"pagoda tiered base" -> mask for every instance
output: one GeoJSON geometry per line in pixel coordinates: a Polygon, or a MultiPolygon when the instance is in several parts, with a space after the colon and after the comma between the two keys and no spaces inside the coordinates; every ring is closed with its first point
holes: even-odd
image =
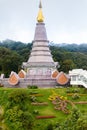
{"type": "Polygon", "coordinates": [[[49,76],[48,78],[46,77],[42,78],[38,79],[40,78],[35,78],[33,77],[32,79],[28,78],[25,78],[21,79],[23,78],[20,79],[18,84],[13,86],[14,85],[10,85],[8,81],[8,78],[1,79],[3,80],[1,81],[0,81],[2,85],[3,83],[4,87],[8,87],[17,88],[27,88],[29,86],[35,85],[39,87],[46,88],[51,87],[49,88],[54,87],[56,87],[57,84],[56,79],[51,79],[49,76]]]}

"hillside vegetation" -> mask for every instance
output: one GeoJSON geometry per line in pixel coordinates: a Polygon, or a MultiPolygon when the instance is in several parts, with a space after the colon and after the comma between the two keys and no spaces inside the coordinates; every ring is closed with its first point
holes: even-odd
{"type": "Polygon", "coordinates": [[[67,130],[87,130],[87,89],[83,88],[77,88],[73,87],[71,88],[66,88],[46,89],[27,89],[29,88],[24,89],[4,88],[0,88],[0,129],[3,130],[67,130]]]}

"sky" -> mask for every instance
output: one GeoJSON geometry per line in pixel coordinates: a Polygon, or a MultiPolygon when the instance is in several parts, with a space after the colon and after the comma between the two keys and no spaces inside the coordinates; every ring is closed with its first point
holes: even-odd
{"type": "MultiPolygon", "coordinates": [[[[44,18],[45,18],[44,21],[47,33],[48,40],[51,42],[56,43],[76,43],[78,44],[83,43],[87,43],[87,0],[42,0],[42,7],[44,18]]],[[[36,18],[39,10],[38,5],[39,7],[39,0],[0,0],[0,41],[7,39],[15,40],[16,41],[20,41],[26,43],[32,42],[33,38],[34,38],[35,28],[37,22],[36,18]]]]}

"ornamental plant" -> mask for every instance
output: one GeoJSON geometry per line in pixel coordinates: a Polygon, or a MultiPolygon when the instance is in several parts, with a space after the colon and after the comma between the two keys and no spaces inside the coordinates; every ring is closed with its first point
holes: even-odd
{"type": "Polygon", "coordinates": [[[76,93],[72,95],[72,99],[75,100],[80,98],[79,94],[76,93]]]}

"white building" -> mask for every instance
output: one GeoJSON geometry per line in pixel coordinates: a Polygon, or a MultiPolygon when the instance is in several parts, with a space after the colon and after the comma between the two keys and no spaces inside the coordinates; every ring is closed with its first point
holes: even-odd
{"type": "Polygon", "coordinates": [[[70,84],[73,85],[81,85],[85,87],[86,89],[87,87],[87,71],[82,69],[74,69],[71,71],[69,71],[69,76],[71,77],[70,84]]]}

